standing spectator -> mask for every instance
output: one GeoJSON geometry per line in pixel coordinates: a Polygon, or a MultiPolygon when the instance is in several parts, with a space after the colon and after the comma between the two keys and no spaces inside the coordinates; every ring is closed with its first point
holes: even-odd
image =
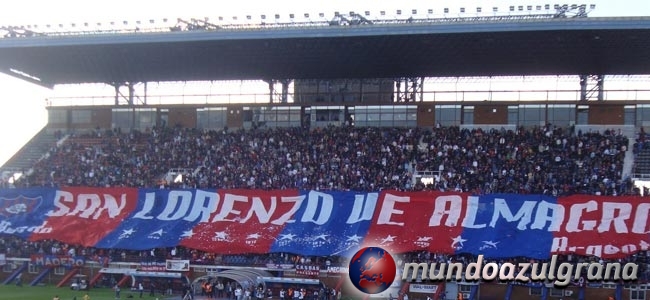
{"type": "Polygon", "coordinates": [[[150,284],[150,292],[149,296],[155,296],[155,288],[156,286],[152,279],[151,281],[150,284]]]}

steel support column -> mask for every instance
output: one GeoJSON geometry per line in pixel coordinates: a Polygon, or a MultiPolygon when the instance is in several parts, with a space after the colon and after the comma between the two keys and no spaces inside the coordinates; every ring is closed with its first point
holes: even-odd
{"type": "Polygon", "coordinates": [[[604,75],[580,75],[580,101],[589,101],[593,100],[604,101],[604,75]]]}

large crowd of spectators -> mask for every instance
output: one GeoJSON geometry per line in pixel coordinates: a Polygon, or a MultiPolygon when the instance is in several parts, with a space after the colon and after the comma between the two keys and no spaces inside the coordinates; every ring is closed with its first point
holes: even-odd
{"type": "Polygon", "coordinates": [[[459,191],[477,193],[506,193],[564,195],[577,193],[599,195],[627,195],[636,193],[631,181],[621,175],[629,139],[613,129],[603,132],[581,132],[549,125],[533,129],[501,130],[461,129],[457,127],[438,127],[428,130],[417,128],[374,128],[332,127],[309,130],[301,128],[282,128],[263,130],[206,130],[175,128],[152,129],[147,131],[123,133],[117,130],[74,136],[66,143],[49,151],[48,158],[36,164],[31,175],[23,177],[15,184],[20,187],[43,186],[160,187],[197,188],[299,189],[375,191],[385,189],[459,191]],[[425,184],[412,182],[414,171],[432,171],[438,180],[425,184]],[[165,181],[165,176],[171,169],[182,170],[182,181],[165,181]]]}
{"type": "MultiPolygon", "coordinates": [[[[143,132],[99,131],[71,136],[66,143],[50,149],[47,158],[34,165],[33,173],[14,183],[18,187],[48,186],[197,188],[300,189],[374,191],[385,189],[457,191],[476,193],[505,193],[567,195],[576,193],[598,195],[639,195],[630,180],[622,176],[625,153],[630,145],[628,139],[620,131],[584,132],[548,125],[536,128],[476,130],[437,126],[431,129],[330,127],[309,130],[304,128],[282,128],[262,130],[206,130],[179,128],[156,128],[143,132]],[[428,171],[437,177],[431,183],[412,182],[415,171],[428,171]],[[167,181],[165,175],[172,169],[183,170],[181,181],[167,181]]],[[[222,255],[183,248],[155,249],[144,251],[84,248],[51,241],[32,242],[4,236],[0,241],[0,249],[10,257],[27,257],[33,253],[82,255],[92,259],[109,257],[111,261],[135,262],[176,258],[190,259],[194,264],[221,264],[230,265],[301,264],[336,265],[344,260],[337,257],[302,257],[290,254],[246,255],[222,255]]],[[[406,255],[404,259],[427,262],[442,261],[470,263],[474,258],[461,255],[452,256],[418,252],[406,255]]],[[[644,253],[629,256],[630,260],[642,262],[642,274],[648,275],[644,253]]],[[[575,262],[600,259],[568,255],[563,260],[575,262]]],[[[637,141],[633,150],[646,145],[637,141]]]]}

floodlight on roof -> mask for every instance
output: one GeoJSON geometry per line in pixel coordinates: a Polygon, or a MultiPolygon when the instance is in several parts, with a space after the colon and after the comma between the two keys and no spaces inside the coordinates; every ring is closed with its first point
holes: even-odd
{"type": "Polygon", "coordinates": [[[370,16],[370,11],[365,11],[364,14],[366,16],[370,16]]]}
{"type": "Polygon", "coordinates": [[[537,5],[536,7],[536,11],[537,9],[538,11],[542,9],[541,5],[537,5]]]}
{"type": "Polygon", "coordinates": [[[477,13],[481,13],[482,12],[482,8],[481,7],[477,7],[476,10],[477,13]]]}
{"type": "Polygon", "coordinates": [[[528,5],[527,8],[528,11],[532,11],[533,7],[532,5],[528,5]]]}
{"type": "Polygon", "coordinates": [[[324,13],[320,12],[322,13],[319,13],[319,17],[323,18],[324,17],[324,13]]]}
{"type": "Polygon", "coordinates": [[[518,10],[521,11],[525,10],[524,9],[524,7],[522,6],[518,6],[518,10]]]}
{"type": "Polygon", "coordinates": [[[380,11],[380,15],[383,16],[385,16],[386,12],[384,11],[380,11]]]}
{"type": "Polygon", "coordinates": [[[309,18],[310,14],[308,13],[304,13],[304,18],[309,18]]]}
{"type": "Polygon", "coordinates": [[[237,16],[233,16],[232,18],[233,20],[237,20],[239,18],[237,16]]]}
{"type": "Polygon", "coordinates": [[[574,4],[572,4],[571,6],[571,10],[572,9],[574,10],[578,8],[578,5],[574,4]]]}
{"type": "Polygon", "coordinates": [[[449,8],[444,8],[443,12],[446,14],[449,13],[449,8]]]}
{"type": "Polygon", "coordinates": [[[221,16],[219,16],[218,19],[219,21],[223,21],[223,17],[221,16]]]}
{"type": "Polygon", "coordinates": [[[275,14],[275,19],[280,19],[280,15],[279,14],[275,14]]]}
{"type": "Polygon", "coordinates": [[[263,20],[267,19],[266,18],[266,15],[262,15],[259,17],[263,20]]]}
{"type": "Polygon", "coordinates": [[[544,7],[545,10],[549,10],[550,9],[550,5],[548,4],[547,3],[544,7]]]}
{"type": "Polygon", "coordinates": [[[293,14],[289,14],[289,18],[292,19],[294,19],[295,15],[292,13],[293,14]]]}
{"type": "Polygon", "coordinates": [[[595,4],[591,4],[590,7],[590,9],[595,9],[596,7],[596,5],[595,4]]]}
{"type": "Polygon", "coordinates": [[[401,10],[397,10],[396,13],[397,15],[401,15],[402,11],[401,10]]]}
{"type": "Polygon", "coordinates": [[[150,24],[154,24],[155,22],[155,20],[151,19],[149,21],[150,24]]]}
{"type": "Polygon", "coordinates": [[[498,12],[498,7],[493,7],[492,10],[494,12],[498,12]]]}
{"type": "Polygon", "coordinates": [[[413,15],[417,15],[417,9],[412,9],[412,11],[411,11],[413,15]]]}
{"type": "Polygon", "coordinates": [[[460,10],[461,13],[465,13],[465,8],[463,7],[461,7],[460,10]]]}
{"type": "Polygon", "coordinates": [[[246,18],[247,20],[251,20],[252,18],[252,16],[251,15],[247,15],[246,18]]]}
{"type": "Polygon", "coordinates": [[[433,12],[434,14],[433,9],[428,9],[428,14],[433,14],[433,12]]]}
{"type": "Polygon", "coordinates": [[[560,7],[560,5],[559,4],[555,4],[554,7],[554,9],[559,9],[560,7]]]}
{"type": "Polygon", "coordinates": [[[510,6],[509,9],[511,12],[514,11],[515,11],[515,6],[510,6]]]}

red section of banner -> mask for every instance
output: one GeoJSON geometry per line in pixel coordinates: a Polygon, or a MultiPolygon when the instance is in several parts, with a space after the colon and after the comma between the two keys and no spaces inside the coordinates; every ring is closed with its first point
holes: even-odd
{"type": "Polygon", "coordinates": [[[393,191],[389,193],[381,192],[370,228],[364,240],[364,247],[374,246],[383,248],[391,252],[398,253],[419,250],[426,250],[437,253],[454,253],[455,240],[461,235],[463,228],[461,222],[466,209],[465,204],[457,207],[452,207],[452,203],[460,203],[455,199],[465,199],[466,195],[458,194],[446,195],[436,192],[400,192],[393,191]]]}
{"type": "Polygon", "coordinates": [[[126,218],[134,211],[138,203],[138,189],[134,188],[68,188],[57,191],[54,200],[54,209],[48,213],[48,217],[45,228],[53,228],[49,232],[45,229],[31,235],[30,240],[35,241],[49,239],[57,240],[72,244],[78,244],[89,247],[93,246],[111,232],[126,218]]]}
{"type": "Polygon", "coordinates": [[[277,190],[273,191],[245,190],[219,190],[218,193],[221,200],[215,213],[211,214],[210,220],[215,222],[201,223],[193,229],[195,235],[183,239],[180,244],[184,246],[205,251],[224,253],[268,253],[272,245],[284,228],[282,219],[286,217],[295,218],[295,211],[300,207],[296,205],[300,194],[297,190],[277,190]],[[221,211],[229,212],[229,215],[219,215],[221,211]],[[233,207],[224,210],[224,205],[233,207]],[[276,223],[283,225],[274,225],[276,223]]]}
{"type": "Polygon", "coordinates": [[[650,203],[639,203],[639,197],[599,197],[584,195],[567,196],[558,198],[558,202],[567,210],[564,212],[565,218],[561,223],[560,230],[554,233],[554,240],[551,249],[551,254],[562,254],[575,253],[581,255],[594,255],[605,259],[616,258],[640,251],[650,250],[650,225],[648,221],[650,210],[650,203]]]}

